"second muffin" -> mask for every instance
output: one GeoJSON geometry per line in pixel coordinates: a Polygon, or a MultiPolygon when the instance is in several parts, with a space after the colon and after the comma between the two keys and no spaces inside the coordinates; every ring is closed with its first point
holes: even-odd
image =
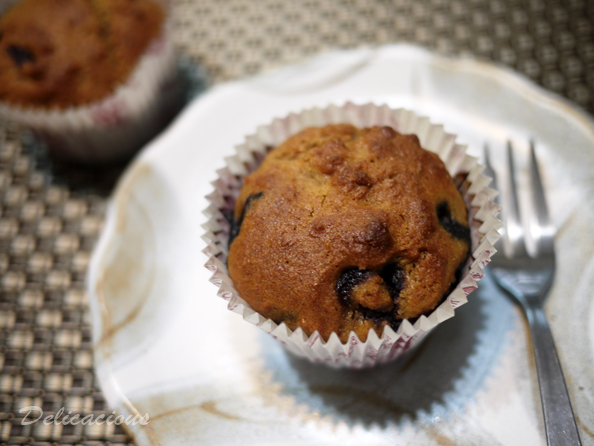
{"type": "Polygon", "coordinates": [[[305,129],[271,151],[257,170],[246,178],[233,214],[228,261],[229,272],[240,295],[259,313],[294,330],[300,326],[308,336],[317,330],[326,341],[333,331],[345,343],[351,330],[364,342],[371,328],[380,334],[386,324],[396,329],[402,319],[412,319],[435,309],[456,282],[469,254],[470,234],[465,203],[453,180],[437,155],[421,148],[417,136],[400,134],[387,126],[359,129],[347,124],[305,129]]]}
{"type": "Polygon", "coordinates": [[[148,46],[162,31],[164,12],[159,4],[150,0],[21,0],[0,17],[0,100],[18,106],[48,109],[61,109],[93,103],[108,96],[129,77],[137,62],[148,46]]]}
{"type": "Polygon", "coordinates": [[[166,126],[186,101],[186,84],[177,66],[172,31],[172,20],[167,0],[20,0],[7,10],[0,9],[0,118],[28,128],[44,141],[52,154],[61,159],[87,164],[108,163],[127,159],[166,126]]]}

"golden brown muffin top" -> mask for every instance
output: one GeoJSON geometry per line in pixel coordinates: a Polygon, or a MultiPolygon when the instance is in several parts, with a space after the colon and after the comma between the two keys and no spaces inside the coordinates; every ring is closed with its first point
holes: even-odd
{"type": "Polygon", "coordinates": [[[350,125],[329,125],[321,128],[309,128],[293,136],[269,153],[255,172],[245,178],[244,185],[236,202],[228,262],[229,272],[240,295],[259,313],[294,330],[300,326],[308,335],[317,330],[326,340],[333,331],[345,342],[351,329],[364,341],[371,327],[380,334],[386,324],[396,328],[402,319],[414,318],[434,310],[456,281],[457,272],[467,259],[469,250],[468,216],[464,200],[438,155],[421,148],[417,136],[401,134],[388,127],[358,129],[350,125]]]}
{"type": "Polygon", "coordinates": [[[148,44],[160,34],[165,11],[158,4],[150,0],[21,0],[0,17],[0,100],[16,105],[59,109],[91,103],[106,97],[128,78],[148,44]]]}

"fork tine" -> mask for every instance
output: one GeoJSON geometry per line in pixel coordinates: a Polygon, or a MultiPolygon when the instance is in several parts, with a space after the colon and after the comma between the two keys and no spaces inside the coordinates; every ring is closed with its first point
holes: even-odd
{"type": "Polygon", "coordinates": [[[519,257],[527,255],[524,239],[524,232],[521,219],[517,189],[517,185],[512,144],[508,140],[507,145],[509,179],[510,193],[510,206],[506,213],[506,229],[507,238],[511,246],[514,257],[519,257]]]}
{"type": "MultiPolygon", "coordinates": [[[[489,146],[486,142],[483,147],[484,155],[484,159],[485,167],[484,174],[491,178],[491,182],[489,186],[498,192],[494,199],[495,203],[501,205],[501,195],[500,190],[498,186],[498,182],[497,175],[491,163],[490,156],[490,150],[489,146]]],[[[503,225],[502,227],[498,228],[498,232],[501,234],[501,238],[498,239],[494,247],[499,251],[503,250],[504,239],[505,233],[505,226],[503,225]]],[[[502,214],[500,211],[499,218],[502,218],[502,214]]]]}
{"type": "MultiPolygon", "coordinates": [[[[487,143],[485,143],[484,147],[485,169],[485,174],[492,179],[490,187],[499,191],[497,183],[497,177],[495,172],[491,164],[490,159],[490,152],[489,147],[487,143]]],[[[499,195],[496,197],[499,198],[499,195]]]]}
{"type": "Polygon", "coordinates": [[[555,230],[550,221],[543,187],[535,153],[534,141],[530,140],[530,167],[531,187],[533,196],[534,206],[533,211],[536,217],[536,223],[531,225],[531,234],[536,244],[537,254],[548,254],[554,252],[553,242],[555,230]]]}

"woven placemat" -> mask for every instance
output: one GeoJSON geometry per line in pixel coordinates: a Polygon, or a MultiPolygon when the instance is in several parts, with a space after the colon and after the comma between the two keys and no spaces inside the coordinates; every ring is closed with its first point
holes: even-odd
{"type": "MultiPolygon", "coordinates": [[[[84,280],[90,254],[101,230],[107,197],[124,166],[93,170],[52,163],[31,134],[10,123],[0,123],[0,410],[0,444],[69,445],[133,445],[133,439],[118,425],[45,425],[41,423],[24,426],[22,407],[40,406],[47,417],[63,408],[73,414],[111,415],[93,374],[89,319],[84,280]]],[[[176,40],[181,53],[205,74],[211,84],[254,74],[303,59],[328,50],[406,41],[422,44],[444,55],[468,55],[510,66],[546,88],[568,98],[590,113],[594,113],[594,3],[583,0],[554,1],[534,0],[307,0],[292,2],[280,0],[180,0],[173,4],[176,40]]]]}

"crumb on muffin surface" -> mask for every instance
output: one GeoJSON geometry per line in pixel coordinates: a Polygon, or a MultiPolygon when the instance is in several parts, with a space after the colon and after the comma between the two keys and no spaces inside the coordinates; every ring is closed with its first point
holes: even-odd
{"type": "Polygon", "coordinates": [[[15,105],[50,109],[55,108],[60,109],[92,103],[106,97],[128,78],[147,47],[161,32],[165,12],[159,4],[150,0],[22,0],[0,16],[0,100],[15,105]]]}
{"type": "Polygon", "coordinates": [[[299,326],[309,335],[317,330],[326,341],[334,331],[344,343],[352,330],[365,342],[369,329],[374,329],[380,336],[385,324],[397,328],[401,320],[414,318],[431,311],[440,303],[457,279],[457,273],[468,257],[470,240],[467,211],[463,198],[438,156],[421,148],[415,135],[403,135],[388,127],[357,128],[340,124],[307,129],[291,137],[267,155],[258,169],[246,178],[236,203],[228,261],[229,272],[240,295],[259,313],[294,330],[299,326]]]}

